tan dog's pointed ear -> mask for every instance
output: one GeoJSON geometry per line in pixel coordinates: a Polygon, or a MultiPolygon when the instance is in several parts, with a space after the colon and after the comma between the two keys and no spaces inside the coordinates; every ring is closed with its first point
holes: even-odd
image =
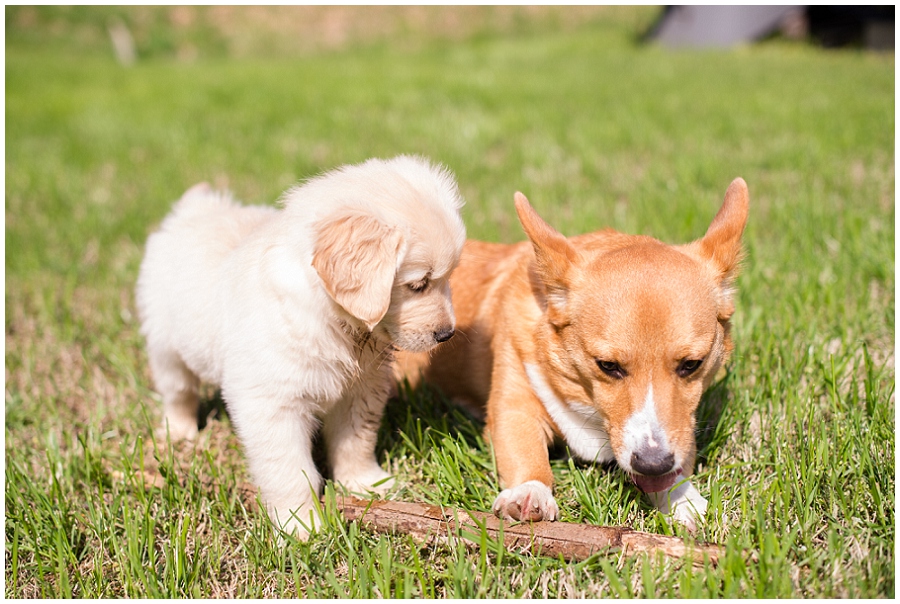
{"type": "Polygon", "coordinates": [[[733,283],[739,271],[742,254],[741,238],[747,221],[749,210],[749,192],[746,182],[741,178],[736,178],[727,189],[723,203],[703,238],[690,245],[698,255],[709,262],[716,274],[723,300],[719,318],[728,319],[733,312],[733,283]]]}
{"type": "Polygon", "coordinates": [[[322,281],[327,292],[344,310],[364,323],[370,331],[386,315],[391,299],[391,292],[398,263],[398,258],[403,239],[400,231],[389,227],[374,217],[359,211],[349,211],[335,216],[330,216],[316,225],[317,234],[313,251],[312,264],[322,281]]]}
{"type": "Polygon", "coordinates": [[[558,325],[559,313],[564,310],[569,290],[569,270],[576,261],[578,256],[576,251],[565,237],[545,222],[536,212],[521,192],[516,192],[514,198],[517,214],[525,232],[533,245],[535,257],[535,268],[538,276],[544,286],[548,304],[554,312],[551,313],[551,321],[558,325]]]}

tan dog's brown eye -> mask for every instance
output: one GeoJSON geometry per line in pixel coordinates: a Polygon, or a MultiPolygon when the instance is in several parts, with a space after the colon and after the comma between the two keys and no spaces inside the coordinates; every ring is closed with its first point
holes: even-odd
{"type": "Polygon", "coordinates": [[[607,375],[615,379],[622,379],[627,375],[623,368],[616,362],[596,360],[598,367],[607,375]]]}
{"type": "Polygon", "coordinates": [[[422,292],[427,288],[429,284],[429,278],[425,278],[421,280],[413,283],[407,284],[409,289],[415,292],[422,292]]]}
{"type": "Polygon", "coordinates": [[[700,360],[683,360],[679,365],[676,372],[680,377],[687,377],[694,373],[702,365],[703,361],[702,359],[700,360]]]}

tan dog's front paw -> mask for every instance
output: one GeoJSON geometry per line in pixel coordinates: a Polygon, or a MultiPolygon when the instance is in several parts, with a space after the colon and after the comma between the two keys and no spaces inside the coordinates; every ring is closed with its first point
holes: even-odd
{"type": "Polygon", "coordinates": [[[652,493],[648,495],[652,503],[663,513],[692,532],[696,531],[697,523],[704,519],[708,506],[708,502],[690,482],[686,480],[677,484],[669,490],[658,493],[652,493]]]}
{"type": "Polygon", "coordinates": [[[686,505],[678,505],[675,509],[671,517],[673,521],[685,527],[691,533],[696,533],[698,522],[702,520],[706,509],[705,504],[701,510],[697,510],[693,507],[686,505]]]}
{"type": "Polygon", "coordinates": [[[554,498],[550,487],[536,480],[532,480],[511,488],[503,490],[496,499],[492,507],[492,511],[497,517],[508,520],[539,521],[543,520],[554,521],[559,517],[559,510],[554,498]]]}

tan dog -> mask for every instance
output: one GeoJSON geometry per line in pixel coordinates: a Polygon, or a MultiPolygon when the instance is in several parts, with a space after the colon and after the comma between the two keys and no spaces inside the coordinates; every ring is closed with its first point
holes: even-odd
{"type": "Polygon", "coordinates": [[[137,304],[153,379],[164,404],[164,425],[173,439],[197,436],[198,381],[218,384],[271,518],[287,531],[303,537],[318,523],[313,499],[323,483],[312,458],[312,439],[321,424],[334,480],[355,491],[383,491],[390,486],[389,475],[377,463],[374,450],[378,429],[391,384],[391,362],[394,348],[425,352],[455,333],[448,278],[459,259],[466,234],[459,213],[463,201],[451,173],[419,158],[402,156],[388,160],[375,159],[330,171],[286,192],[282,209],[242,205],[202,184],[187,191],[148,242],[137,286],[137,304]]]}
{"type": "Polygon", "coordinates": [[[486,406],[487,435],[494,448],[502,491],[492,507],[497,516],[515,520],[555,520],[559,510],[552,494],[553,479],[547,449],[556,436],[563,438],[572,454],[585,461],[618,463],[661,511],[690,527],[705,514],[707,502],[687,479],[693,473],[696,450],[694,414],[701,397],[732,350],[729,321],[734,311],[734,283],[741,254],[741,237],[748,214],[749,194],[744,180],[736,179],[729,187],[722,206],[703,238],[687,245],[669,246],[648,236],[632,236],[608,230],[565,238],[542,220],[520,192],[515,197],[517,213],[530,242],[507,245],[468,241],[451,282],[459,336],[427,355],[400,355],[397,371],[415,383],[420,375],[460,402],[486,406]]]}

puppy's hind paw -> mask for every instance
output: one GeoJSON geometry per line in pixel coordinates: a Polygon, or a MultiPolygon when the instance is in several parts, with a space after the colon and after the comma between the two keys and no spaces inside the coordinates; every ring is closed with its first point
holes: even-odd
{"type": "Polygon", "coordinates": [[[503,490],[496,499],[492,507],[493,513],[498,517],[506,520],[521,521],[539,521],[544,520],[553,521],[559,518],[559,508],[553,496],[551,488],[535,479],[511,488],[503,490]]]}
{"type": "Polygon", "coordinates": [[[162,441],[168,437],[172,442],[185,441],[194,441],[197,437],[199,433],[197,422],[195,419],[184,420],[183,418],[167,417],[157,431],[158,436],[162,441]]]}

